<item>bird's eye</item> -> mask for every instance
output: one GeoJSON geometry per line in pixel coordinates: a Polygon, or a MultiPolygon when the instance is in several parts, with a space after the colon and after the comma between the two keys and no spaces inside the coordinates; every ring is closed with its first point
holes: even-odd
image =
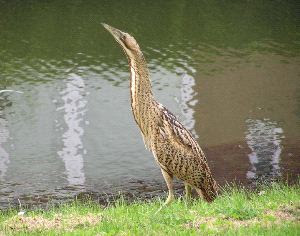
{"type": "Polygon", "coordinates": [[[126,35],[124,35],[121,37],[122,41],[125,41],[126,37],[126,35]]]}

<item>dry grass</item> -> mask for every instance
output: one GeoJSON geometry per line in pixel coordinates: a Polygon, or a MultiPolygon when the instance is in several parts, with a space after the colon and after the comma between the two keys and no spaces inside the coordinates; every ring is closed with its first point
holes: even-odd
{"type": "Polygon", "coordinates": [[[97,215],[93,214],[81,215],[72,215],[64,216],[61,214],[56,214],[53,218],[49,219],[42,216],[16,216],[7,220],[4,224],[6,228],[15,231],[25,231],[48,230],[55,229],[59,230],[72,231],[77,228],[81,227],[87,227],[94,226],[102,221],[102,216],[98,214],[97,215]]]}

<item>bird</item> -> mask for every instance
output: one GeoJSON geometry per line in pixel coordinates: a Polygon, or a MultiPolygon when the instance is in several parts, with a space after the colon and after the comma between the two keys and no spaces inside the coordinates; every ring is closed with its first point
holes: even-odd
{"type": "Polygon", "coordinates": [[[212,175],[205,155],[197,142],[192,135],[168,109],[154,99],[152,90],[149,72],[145,58],[135,38],[129,34],[102,22],[104,27],[114,38],[119,44],[127,57],[130,71],[130,87],[131,107],[135,121],[140,129],[146,149],[151,151],[161,170],[164,179],[168,188],[168,196],[164,204],[164,206],[172,202],[175,198],[173,180],[175,177],[184,182],[185,188],[185,196],[188,200],[191,196],[192,187],[193,187],[201,198],[208,202],[212,202],[218,195],[218,186],[212,175]]]}

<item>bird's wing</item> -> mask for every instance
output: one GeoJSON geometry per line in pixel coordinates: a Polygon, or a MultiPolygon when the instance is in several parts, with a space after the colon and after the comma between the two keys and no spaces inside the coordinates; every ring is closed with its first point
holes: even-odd
{"type": "Polygon", "coordinates": [[[185,146],[185,150],[189,150],[191,152],[196,156],[200,157],[202,160],[206,161],[206,158],[203,152],[198,144],[191,134],[178,120],[171,112],[162,105],[158,104],[162,119],[159,125],[159,131],[161,135],[162,138],[168,139],[172,139],[178,143],[179,145],[183,145],[185,146]]]}

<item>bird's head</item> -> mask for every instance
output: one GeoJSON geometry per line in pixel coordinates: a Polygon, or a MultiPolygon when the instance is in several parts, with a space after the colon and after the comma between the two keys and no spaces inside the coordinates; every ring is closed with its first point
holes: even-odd
{"type": "Polygon", "coordinates": [[[105,29],[109,31],[115,39],[121,46],[129,58],[131,59],[135,57],[141,53],[139,46],[136,41],[131,35],[127,33],[117,29],[104,23],[101,24],[105,27],[105,29]]]}

